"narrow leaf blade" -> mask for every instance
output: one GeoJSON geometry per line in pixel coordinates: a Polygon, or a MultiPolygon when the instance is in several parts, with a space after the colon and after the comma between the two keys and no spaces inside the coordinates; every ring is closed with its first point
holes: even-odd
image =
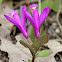
{"type": "Polygon", "coordinates": [[[20,39],[20,43],[25,47],[27,48],[32,52],[30,53],[34,53],[34,52],[33,48],[29,45],[28,45],[21,40],[20,39]]]}
{"type": "Polygon", "coordinates": [[[31,24],[28,29],[29,38],[30,38],[32,42],[34,42],[36,37],[35,34],[34,28],[31,24]]]}
{"type": "Polygon", "coordinates": [[[42,25],[41,24],[40,32],[40,36],[42,36],[44,34],[44,30],[42,25]]]}

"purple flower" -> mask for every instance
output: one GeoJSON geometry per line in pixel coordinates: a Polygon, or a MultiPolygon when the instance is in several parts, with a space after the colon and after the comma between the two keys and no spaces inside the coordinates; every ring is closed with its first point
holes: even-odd
{"type": "Polygon", "coordinates": [[[25,5],[24,5],[22,9],[22,18],[21,20],[17,12],[17,11],[14,10],[10,11],[9,15],[12,15],[14,19],[14,20],[8,16],[6,15],[4,15],[8,21],[9,21],[18,27],[25,37],[28,38],[28,35],[27,30],[25,25],[26,19],[24,12],[24,10],[27,11],[27,9],[25,5]]]}
{"type": "Polygon", "coordinates": [[[31,7],[29,8],[34,9],[38,7],[38,5],[37,4],[33,4],[29,6],[31,7]]]}
{"type": "Polygon", "coordinates": [[[40,29],[41,25],[47,17],[50,11],[50,8],[48,7],[45,8],[42,12],[40,16],[39,15],[39,11],[36,9],[35,8],[39,7],[38,6],[37,4],[34,4],[30,5],[31,10],[32,9],[34,9],[36,10],[33,10],[33,18],[30,13],[27,12],[27,7],[24,5],[22,9],[22,16],[21,20],[17,12],[18,11],[13,10],[8,14],[11,15],[12,15],[14,19],[13,19],[6,15],[4,15],[8,21],[9,21],[18,27],[26,38],[28,38],[28,35],[25,23],[26,23],[26,18],[31,22],[34,28],[36,37],[39,38],[40,34],[40,29]]]}
{"type": "MultiPolygon", "coordinates": [[[[48,7],[46,7],[42,12],[40,16],[39,15],[39,11],[35,9],[34,11],[33,9],[33,16],[32,18],[31,14],[26,11],[25,12],[26,18],[32,23],[35,30],[36,37],[39,38],[40,34],[39,31],[40,33],[40,28],[42,23],[44,22],[48,15],[50,11],[50,8],[48,7]]],[[[38,6],[35,4],[31,4],[33,5],[30,5],[31,10],[32,9],[38,6]]]]}

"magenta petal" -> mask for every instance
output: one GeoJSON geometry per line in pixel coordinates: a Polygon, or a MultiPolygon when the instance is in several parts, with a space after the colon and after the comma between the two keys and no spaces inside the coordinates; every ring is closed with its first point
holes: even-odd
{"type": "Polygon", "coordinates": [[[27,11],[27,7],[24,5],[22,9],[22,18],[21,22],[25,30],[27,31],[25,23],[26,23],[26,17],[24,13],[24,11],[27,11]]]}
{"type": "MultiPolygon", "coordinates": [[[[39,32],[39,27],[37,27],[37,25],[35,21],[31,15],[31,14],[26,11],[25,12],[26,18],[33,24],[35,31],[36,36],[38,39],[40,35],[39,32]]],[[[38,21],[38,20],[37,19],[37,21],[38,21]]]]}
{"type": "Polygon", "coordinates": [[[17,27],[19,28],[22,33],[23,33],[24,37],[28,38],[29,37],[27,32],[26,32],[24,28],[20,23],[17,27]]]}
{"type": "Polygon", "coordinates": [[[38,24],[39,18],[39,11],[37,10],[33,10],[33,15],[34,19],[38,24]]]}
{"type": "Polygon", "coordinates": [[[30,13],[29,13],[26,11],[25,10],[25,15],[28,20],[34,25],[32,26],[35,26],[35,22],[33,18],[30,13]]]}
{"type": "Polygon", "coordinates": [[[39,28],[41,25],[45,20],[47,18],[50,11],[50,8],[48,7],[46,7],[42,12],[39,19],[39,28]]]}
{"type": "Polygon", "coordinates": [[[20,24],[21,22],[21,20],[17,12],[15,13],[14,13],[13,17],[16,22],[20,24]]]}
{"type": "Polygon", "coordinates": [[[36,25],[38,28],[39,22],[39,14],[38,10],[33,10],[33,17],[36,25]]]}
{"type": "Polygon", "coordinates": [[[40,35],[38,29],[37,31],[37,26],[35,22],[35,21],[31,15],[31,14],[26,11],[25,12],[26,18],[33,24],[35,31],[36,36],[38,39],[40,35]]]}
{"type": "Polygon", "coordinates": [[[13,16],[13,18],[17,21],[18,25],[19,26],[17,26],[26,38],[28,38],[28,34],[24,27],[23,26],[21,22],[21,20],[18,14],[16,12],[13,16]]]}
{"type": "Polygon", "coordinates": [[[17,25],[16,21],[9,17],[10,16],[4,15],[6,19],[15,25],[17,25]]]}
{"type": "Polygon", "coordinates": [[[39,11],[37,10],[33,10],[33,16],[35,23],[36,27],[35,25],[35,33],[37,38],[39,38],[40,34],[39,33],[39,11]]]}
{"type": "Polygon", "coordinates": [[[22,9],[23,11],[27,11],[27,8],[25,4],[22,9]]]}
{"type": "Polygon", "coordinates": [[[36,37],[39,38],[40,36],[39,30],[38,32],[35,32],[36,37]]]}
{"type": "Polygon", "coordinates": [[[18,12],[15,10],[11,10],[13,11],[10,11],[9,15],[14,15],[14,13],[18,12]]]}
{"type": "Polygon", "coordinates": [[[37,4],[33,4],[29,6],[31,7],[29,8],[34,9],[38,7],[38,5],[37,4]]]}
{"type": "Polygon", "coordinates": [[[16,21],[9,17],[10,16],[4,15],[8,21],[9,21],[18,27],[25,37],[28,38],[28,34],[23,27],[21,23],[20,24],[16,23],[16,21]]]}
{"type": "Polygon", "coordinates": [[[12,15],[14,19],[18,24],[19,22],[20,24],[21,20],[16,10],[11,10],[13,11],[10,11],[9,15],[12,15]]]}

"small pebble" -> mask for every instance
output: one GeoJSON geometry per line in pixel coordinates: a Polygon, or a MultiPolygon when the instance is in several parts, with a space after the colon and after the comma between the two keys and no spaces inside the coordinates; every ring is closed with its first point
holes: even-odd
{"type": "Polygon", "coordinates": [[[54,31],[58,34],[60,33],[60,29],[58,28],[54,31]]]}
{"type": "Polygon", "coordinates": [[[52,28],[55,29],[57,28],[57,23],[52,23],[52,28]]]}

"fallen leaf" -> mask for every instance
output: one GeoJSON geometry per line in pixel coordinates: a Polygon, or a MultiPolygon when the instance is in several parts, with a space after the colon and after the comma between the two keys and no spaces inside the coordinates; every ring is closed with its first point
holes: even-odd
{"type": "Polygon", "coordinates": [[[9,62],[24,62],[22,61],[28,62],[28,59],[31,59],[31,57],[27,55],[29,53],[31,52],[29,52],[26,54],[27,49],[28,51],[27,47],[26,49],[24,48],[26,47],[22,48],[22,45],[20,48],[16,45],[12,44],[11,42],[4,39],[0,37],[1,41],[0,50],[7,52],[9,57],[9,62]],[[23,51],[23,48],[24,49],[26,50],[23,51]]]}
{"type": "Polygon", "coordinates": [[[0,62],[2,62],[2,60],[0,60],[0,62]]]}
{"type": "Polygon", "coordinates": [[[2,26],[0,28],[0,37],[5,38],[3,39],[11,40],[10,35],[10,31],[6,28],[2,26]]]}
{"type": "Polygon", "coordinates": [[[19,41],[21,41],[19,40],[25,41],[23,42],[31,46],[32,44],[32,42],[29,37],[28,39],[24,37],[22,33],[20,34],[15,36],[16,40],[19,41]]]}
{"type": "Polygon", "coordinates": [[[8,21],[4,16],[4,15],[8,15],[9,13],[12,9],[10,9],[10,6],[9,8],[5,2],[3,2],[0,6],[0,24],[5,27],[9,29],[11,29],[13,25],[13,24],[8,21]]]}
{"type": "MultiPolygon", "coordinates": [[[[32,58],[31,53],[30,53],[28,48],[26,48],[19,43],[19,41],[15,44],[17,45],[12,44],[11,42],[4,39],[0,37],[1,41],[0,50],[7,52],[9,57],[9,62],[24,62],[22,61],[28,62],[28,58],[29,59],[31,60],[32,58]]],[[[60,40],[58,39],[59,40],[56,39],[54,40],[48,40],[50,41],[46,44],[53,53],[47,57],[42,57],[44,58],[40,57],[42,58],[36,58],[35,62],[56,62],[54,57],[56,53],[57,53],[62,51],[62,43],[61,45],[58,41],[60,40]]],[[[62,40],[61,39],[61,41],[62,41],[62,40]]]]}

